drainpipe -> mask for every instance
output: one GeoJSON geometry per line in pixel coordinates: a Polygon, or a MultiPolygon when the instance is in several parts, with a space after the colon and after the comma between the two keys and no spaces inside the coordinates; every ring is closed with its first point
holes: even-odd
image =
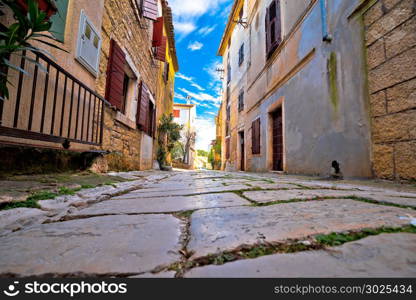
{"type": "Polygon", "coordinates": [[[331,42],[333,38],[331,34],[329,33],[328,24],[327,4],[327,0],[320,0],[321,13],[322,19],[322,27],[323,37],[323,41],[327,42],[331,42]]]}

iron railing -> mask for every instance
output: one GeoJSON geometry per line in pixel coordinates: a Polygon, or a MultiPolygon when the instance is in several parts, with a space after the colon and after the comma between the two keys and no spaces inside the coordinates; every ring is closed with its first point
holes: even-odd
{"type": "Polygon", "coordinates": [[[0,107],[0,135],[4,136],[57,143],[66,143],[70,142],[94,145],[101,145],[103,140],[104,106],[107,101],[74,76],[69,73],[63,68],[43,54],[36,54],[23,52],[21,56],[13,57],[14,63],[29,74],[10,69],[8,71],[8,78],[11,82],[9,89],[10,97],[0,107]],[[36,61],[41,66],[28,62],[28,59],[36,61]]]}

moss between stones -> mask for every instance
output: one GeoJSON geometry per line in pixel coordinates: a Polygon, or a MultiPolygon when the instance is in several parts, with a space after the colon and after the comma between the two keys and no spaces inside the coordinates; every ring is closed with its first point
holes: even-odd
{"type": "Polygon", "coordinates": [[[337,83],[337,57],[335,52],[331,52],[327,65],[328,70],[329,82],[330,96],[331,102],[335,110],[337,110],[339,105],[339,99],[337,83]]]}
{"type": "Polygon", "coordinates": [[[388,233],[411,233],[416,234],[416,227],[412,226],[405,226],[403,227],[384,227],[372,229],[363,229],[359,231],[354,231],[343,233],[334,233],[318,235],[307,238],[303,240],[291,240],[281,243],[274,243],[264,242],[252,245],[243,245],[231,251],[226,251],[197,258],[193,260],[189,260],[180,262],[176,262],[168,267],[168,270],[177,272],[176,277],[182,277],[185,272],[193,268],[210,265],[221,265],[238,260],[251,259],[274,254],[293,253],[306,251],[326,249],[329,246],[339,246],[346,243],[362,239],[371,236],[388,233]]]}

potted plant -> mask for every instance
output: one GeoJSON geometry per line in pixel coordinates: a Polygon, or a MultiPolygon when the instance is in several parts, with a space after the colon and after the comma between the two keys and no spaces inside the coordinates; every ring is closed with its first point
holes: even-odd
{"type": "MultiPolygon", "coordinates": [[[[40,11],[42,11],[46,14],[48,20],[52,15],[53,15],[57,13],[57,8],[53,0],[36,0],[37,3],[40,11]]],[[[16,4],[21,8],[25,15],[28,11],[28,1],[26,0],[16,0],[16,4]]]]}

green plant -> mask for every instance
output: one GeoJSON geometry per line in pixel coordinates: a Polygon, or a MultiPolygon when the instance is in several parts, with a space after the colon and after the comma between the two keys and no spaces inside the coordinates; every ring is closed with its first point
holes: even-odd
{"type": "Polygon", "coordinates": [[[167,156],[171,153],[174,148],[176,143],[180,140],[181,136],[181,131],[183,127],[180,125],[174,122],[174,118],[172,114],[168,115],[164,114],[161,118],[159,123],[158,130],[158,141],[157,160],[161,169],[165,167],[167,163],[167,156]]]}
{"type": "Polygon", "coordinates": [[[28,11],[26,15],[16,0],[1,0],[2,7],[6,6],[10,8],[16,21],[4,30],[0,31],[0,102],[9,98],[9,92],[7,84],[11,82],[7,79],[7,69],[10,68],[22,73],[29,75],[25,70],[11,63],[10,60],[11,55],[17,55],[22,57],[27,61],[36,65],[42,71],[47,72],[45,68],[37,61],[24,55],[26,50],[35,54],[43,54],[54,59],[50,53],[33,45],[32,42],[35,41],[53,48],[59,49],[65,51],[52,42],[60,42],[52,36],[44,33],[50,31],[52,24],[49,20],[46,12],[40,10],[36,1],[32,0],[27,1],[28,7],[28,11]]]}

